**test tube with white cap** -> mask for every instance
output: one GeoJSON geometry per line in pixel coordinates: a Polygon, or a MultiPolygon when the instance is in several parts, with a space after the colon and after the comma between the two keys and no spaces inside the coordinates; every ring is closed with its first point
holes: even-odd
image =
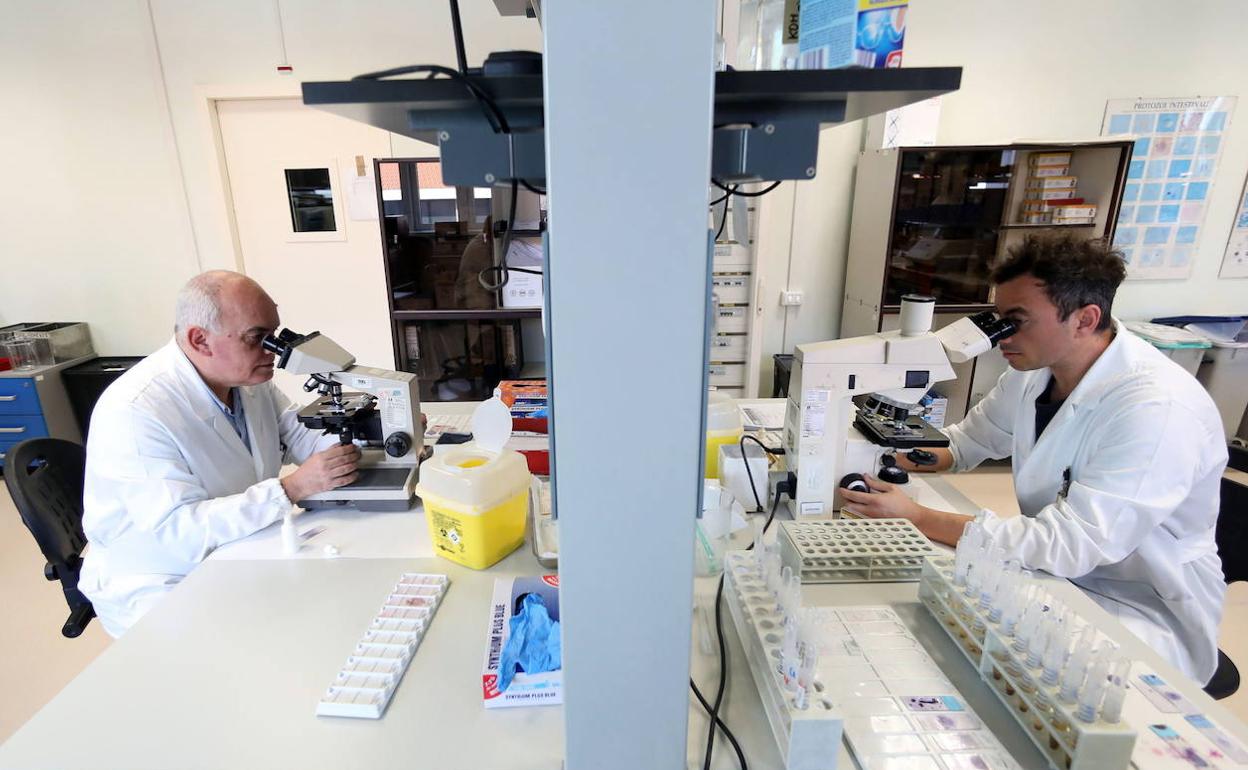
{"type": "Polygon", "coordinates": [[[1031,602],[1026,607],[1017,625],[1013,647],[1017,652],[1025,652],[1028,648],[1028,644],[1032,637],[1037,631],[1044,614],[1045,601],[1048,593],[1041,589],[1037,588],[1032,596],[1031,602]]]}
{"type": "Polygon", "coordinates": [[[776,608],[783,616],[787,616],[793,613],[793,609],[789,605],[789,584],[794,578],[793,570],[790,566],[784,565],[780,572],[779,586],[776,592],[776,608]]]}
{"type": "Polygon", "coordinates": [[[1086,723],[1092,723],[1096,721],[1101,702],[1108,684],[1108,674],[1113,647],[1109,643],[1104,643],[1095,651],[1088,673],[1087,678],[1080,693],[1075,717],[1086,723]]]}
{"type": "Polygon", "coordinates": [[[1046,642],[1042,662],[1042,672],[1041,681],[1050,686],[1056,685],[1067,657],[1069,647],[1068,630],[1068,624],[1064,617],[1058,617],[1052,626],[1046,642]]]}
{"type": "Polygon", "coordinates": [[[977,521],[972,520],[966,524],[962,535],[959,539],[956,547],[955,554],[954,585],[960,587],[965,585],[968,572],[970,568],[972,555],[977,550],[980,540],[980,526],[977,521]]]}
{"type": "Polygon", "coordinates": [[[987,555],[986,567],[980,588],[979,599],[979,608],[986,611],[991,608],[995,597],[999,589],[1005,563],[1005,551],[999,547],[993,547],[987,555]]]}
{"type": "Polygon", "coordinates": [[[1085,678],[1088,662],[1092,654],[1092,644],[1095,632],[1091,624],[1085,624],[1075,643],[1072,654],[1067,662],[1061,677],[1061,685],[1058,697],[1063,701],[1069,703],[1074,703],[1085,678]]]}
{"type": "Polygon", "coordinates": [[[1013,632],[1013,626],[1017,621],[1022,606],[1020,597],[1024,592],[1024,588],[1020,563],[1016,560],[1008,560],[1003,568],[997,591],[988,615],[991,621],[1001,623],[1003,632],[1008,636],[1013,632]]]}
{"type": "Polygon", "coordinates": [[[1102,708],[1102,720],[1111,723],[1116,723],[1121,720],[1123,706],[1131,665],[1131,660],[1124,656],[1118,656],[1110,666],[1107,687],[1102,708]]]}

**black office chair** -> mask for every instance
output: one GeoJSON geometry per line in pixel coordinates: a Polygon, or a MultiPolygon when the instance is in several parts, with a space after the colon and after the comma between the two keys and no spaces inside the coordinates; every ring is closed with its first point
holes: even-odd
{"type": "Polygon", "coordinates": [[[74,442],[53,438],[39,438],[20,442],[9,450],[6,458],[5,483],[24,523],[34,537],[47,561],[43,572],[48,581],[60,579],[70,611],[69,617],[62,628],[62,634],[69,638],[79,637],[95,614],[93,606],[78,589],[79,572],[82,564],[81,554],[87,542],[82,528],[85,449],[74,442]]]}
{"type": "MultiPolygon", "coordinates": [[[[1238,580],[1248,580],[1248,522],[1248,488],[1224,477],[1221,482],[1221,498],[1215,537],[1225,579],[1228,584],[1238,580]]],[[[1207,694],[1216,699],[1226,698],[1238,690],[1241,678],[1236,665],[1219,648],[1218,655],[1218,665],[1214,675],[1204,689],[1207,694]]],[[[1232,465],[1236,466],[1234,455],[1232,465]]]]}

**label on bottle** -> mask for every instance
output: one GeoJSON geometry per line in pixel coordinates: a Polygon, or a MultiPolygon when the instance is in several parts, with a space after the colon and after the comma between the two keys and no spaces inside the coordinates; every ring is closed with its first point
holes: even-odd
{"type": "Polygon", "coordinates": [[[783,23],[783,44],[798,44],[800,29],[799,24],[801,0],[785,0],[783,23]]]}

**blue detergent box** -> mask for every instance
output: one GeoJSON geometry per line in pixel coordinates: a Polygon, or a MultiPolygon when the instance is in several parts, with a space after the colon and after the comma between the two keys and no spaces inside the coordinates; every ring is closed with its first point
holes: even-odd
{"type": "Polygon", "coordinates": [[[854,66],[869,68],[893,68],[901,66],[904,45],[908,0],[801,0],[799,19],[799,51],[798,68],[803,69],[833,69],[854,66]]]}

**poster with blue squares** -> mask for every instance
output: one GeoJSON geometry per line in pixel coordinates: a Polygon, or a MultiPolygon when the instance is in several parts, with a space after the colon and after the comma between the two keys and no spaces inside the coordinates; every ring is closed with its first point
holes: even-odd
{"type": "Polygon", "coordinates": [[[1113,243],[1127,257],[1128,279],[1184,279],[1190,275],[1203,229],[1205,213],[1225,137],[1236,101],[1235,97],[1194,97],[1186,98],[1140,98],[1107,100],[1101,135],[1135,139],[1113,243]]]}

